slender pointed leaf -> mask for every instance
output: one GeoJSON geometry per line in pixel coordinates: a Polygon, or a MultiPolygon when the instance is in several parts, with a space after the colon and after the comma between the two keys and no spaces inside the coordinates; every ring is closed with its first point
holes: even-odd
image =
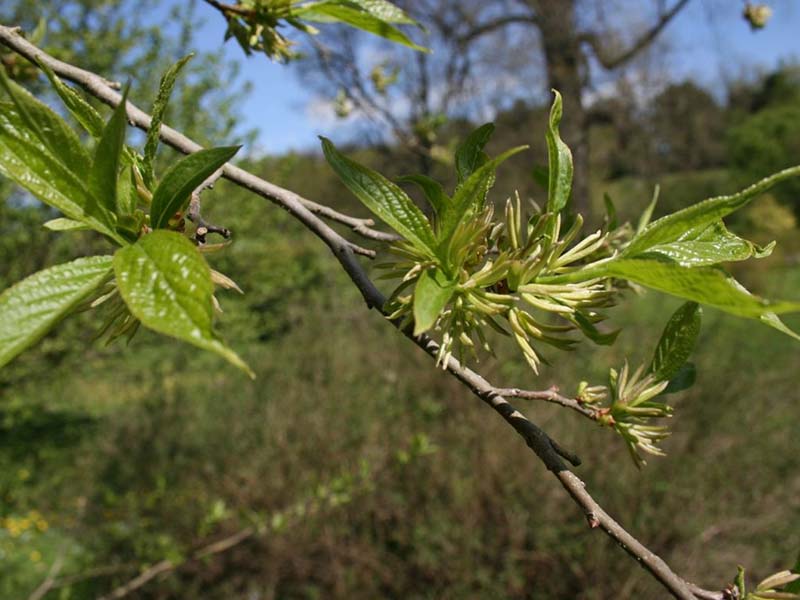
{"type": "Polygon", "coordinates": [[[378,173],[346,157],[338,151],[332,142],[326,138],[321,137],[323,152],[329,164],[352,193],[373,213],[421,250],[433,254],[435,246],[434,235],[429,222],[421,211],[402,189],[378,173]]]}
{"type": "Polygon", "coordinates": [[[447,245],[451,236],[461,221],[469,214],[473,214],[482,207],[490,184],[494,180],[495,172],[499,165],[512,156],[528,148],[528,146],[521,146],[511,149],[485,163],[467,178],[458,188],[441,219],[441,223],[438,233],[438,238],[443,245],[447,245]]]}
{"type": "Polygon", "coordinates": [[[766,191],[775,184],[793,177],[800,176],[800,165],[776,173],[735,194],[708,199],[661,218],[650,224],[632,242],[625,251],[625,256],[632,256],[646,251],[655,246],[677,241],[689,231],[697,230],[717,222],[727,215],[747,205],[752,199],[766,191]]]}
{"type": "Polygon", "coordinates": [[[340,22],[394,42],[404,45],[421,52],[430,52],[430,50],[415,43],[402,31],[368,11],[356,5],[349,5],[334,1],[324,1],[307,5],[294,10],[293,15],[306,21],[323,23],[340,22]]]}
{"type": "Polygon", "coordinates": [[[57,218],[48,221],[43,224],[43,227],[51,231],[79,231],[90,230],[89,226],[82,222],[66,218],[57,218]]]}
{"type": "Polygon", "coordinates": [[[679,369],[677,373],[671,377],[666,388],[662,391],[661,395],[667,395],[683,391],[693,386],[696,380],[697,375],[696,366],[692,363],[686,363],[679,369]]]}
{"type": "Polygon", "coordinates": [[[694,230],[688,232],[677,241],[651,247],[645,254],[655,253],[666,257],[686,267],[709,266],[723,262],[740,261],[754,257],[763,257],[770,254],[773,245],[762,248],[731,233],[721,221],[702,227],[699,232],[694,230]]]}
{"type": "Polygon", "coordinates": [[[400,177],[397,181],[400,183],[414,183],[422,190],[428,202],[438,217],[441,216],[446,209],[450,199],[445,192],[443,186],[437,181],[430,177],[419,174],[413,174],[400,177]]]}
{"type": "MultiPolygon", "coordinates": [[[[107,213],[108,223],[113,225],[113,218],[109,216],[118,214],[117,197],[117,186],[120,167],[120,162],[123,149],[127,125],[126,101],[130,85],[124,91],[121,101],[114,110],[96,146],[92,165],[89,172],[88,185],[92,199],[96,201],[100,213],[107,213]]],[[[89,210],[94,214],[96,210],[89,210]]]]}
{"type": "Polygon", "coordinates": [[[700,331],[702,310],[696,302],[687,302],[677,309],[668,322],[657,346],[649,369],[659,381],[667,381],[675,377],[687,361],[695,346],[700,331]]]}
{"type": "Polygon", "coordinates": [[[54,158],[63,164],[74,173],[81,175],[89,170],[90,160],[89,155],[76,134],[63,119],[45,104],[41,102],[22,87],[7,77],[4,70],[0,69],[0,83],[7,93],[15,107],[22,124],[36,136],[45,150],[54,158]]]}
{"type": "Polygon", "coordinates": [[[387,23],[411,25],[420,26],[419,23],[410,17],[401,8],[386,0],[349,0],[347,3],[358,6],[375,17],[387,23]]]}
{"type": "Polygon", "coordinates": [[[639,235],[650,223],[654,212],[657,205],[660,194],[660,186],[656,184],[651,200],[645,209],[638,222],[636,230],[636,235],[639,235]]]}
{"type": "Polygon", "coordinates": [[[142,164],[142,175],[145,182],[148,186],[152,186],[155,179],[153,165],[159,141],[160,128],[175,84],[179,73],[194,55],[193,53],[182,58],[168,68],[161,79],[158,93],[151,112],[151,122],[147,132],[142,164]]]}
{"type": "Polygon", "coordinates": [[[37,272],[6,290],[0,296],[0,367],[37,342],[51,329],[102,283],[111,272],[112,260],[110,256],[86,257],[37,272]]]}
{"type": "Polygon", "coordinates": [[[198,347],[218,354],[253,377],[253,373],[240,357],[224,344],[213,331],[213,297],[214,288],[209,267],[195,246],[188,239],[175,232],[155,231],[140,238],[138,242],[118,250],[113,261],[117,283],[121,295],[132,314],[147,327],[161,333],[190,343],[198,347]]]}
{"type": "Polygon", "coordinates": [[[167,171],[153,194],[151,209],[151,225],[154,229],[165,228],[172,217],[187,206],[192,192],[206,179],[233,157],[241,146],[229,146],[202,150],[182,158],[167,171]]]}
{"type": "Polygon", "coordinates": [[[486,156],[483,151],[485,146],[489,140],[495,129],[494,123],[486,123],[470,133],[466,138],[458,147],[455,154],[455,161],[458,179],[459,184],[463,182],[479,167],[486,161],[486,156]]]}
{"type": "MultiPolygon", "coordinates": [[[[602,271],[608,275],[629,280],[654,289],[683,298],[718,308],[724,311],[741,316],[758,319],[765,315],[800,311],[800,302],[781,301],[771,302],[752,294],[724,270],[714,267],[685,268],[676,262],[659,257],[649,258],[640,258],[612,260],[604,265],[602,271]]],[[[599,273],[599,269],[592,269],[592,273],[599,273]]]]}
{"type": "Polygon", "coordinates": [[[569,200],[572,185],[573,171],[572,155],[570,149],[561,139],[559,133],[559,125],[562,117],[563,109],[562,96],[557,90],[553,90],[555,97],[551,109],[549,120],[549,125],[546,135],[549,162],[548,193],[547,213],[557,214],[565,208],[569,200]]]}
{"type": "Polygon", "coordinates": [[[417,282],[414,293],[413,311],[415,324],[414,329],[414,335],[418,336],[431,328],[454,294],[456,287],[455,282],[450,280],[438,269],[427,269],[421,274],[417,282]]]}
{"type": "Polygon", "coordinates": [[[795,339],[800,341],[800,334],[799,334],[788,327],[774,312],[772,312],[761,315],[760,320],[767,325],[774,328],[795,339]]]}
{"type": "Polygon", "coordinates": [[[13,104],[0,101],[0,172],[31,193],[44,203],[60,211],[69,218],[84,222],[97,231],[121,243],[123,242],[107,224],[88,212],[92,205],[86,183],[49,152],[42,142],[25,124],[13,104]]]}
{"type": "Polygon", "coordinates": [[[67,109],[86,131],[94,138],[101,138],[105,125],[101,116],[80,94],[78,91],[67,85],[44,63],[40,61],[39,66],[45,73],[67,109]]]}

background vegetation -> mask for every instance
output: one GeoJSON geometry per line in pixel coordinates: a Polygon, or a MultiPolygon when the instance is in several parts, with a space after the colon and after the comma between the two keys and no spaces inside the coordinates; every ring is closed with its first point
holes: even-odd
{"type": "MultiPolygon", "coordinates": [[[[177,567],[134,592],[138,598],[662,598],[664,593],[603,537],[589,534],[581,517],[522,450],[513,433],[364,306],[324,248],[283,212],[223,182],[204,197],[206,216],[234,230],[235,244],[209,262],[238,282],[247,294],[223,296],[222,333],[258,373],[252,383],[214,357],[142,331],[131,345],[98,346],[77,322],[67,323],[0,373],[0,598],[26,598],[59,560],[61,583],[46,598],[94,598],[165,558],[177,567]],[[250,526],[256,534],[227,551],[197,559],[197,550],[250,526]]],[[[800,547],[800,439],[795,432],[800,413],[796,342],[765,327],[707,310],[697,358],[698,384],[678,397],[666,459],[654,459],[641,473],[630,463],[620,440],[552,407],[525,407],[555,438],[588,460],[581,473],[610,509],[679,572],[706,584],[731,580],[737,563],[759,565],[755,577],[782,569],[800,547]]],[[[737,83],[716,96],[689,80],[668,86],[642,109],[617,98],[597,103],[591,129],[591,201],[599,213],[604,192],[613,196],[622,218],[634,218],[649,200],[654,182],[661,183],[661,211],[673,210],[795,163],[800,155],[800,69],[789,66],[758,80],[737,83]]],[[[532,388],[601,378],[609,366],[650,351],[677,302],[650,292],[614,313],[614,321],[628,326],[614,347],[601,349],[585,346],[535,378],[512,347],[481,368],[498,383],[532,388]]],[[[178,42],[122,26],[132,3],[74,2],[91,16],[79,43],[70,24],[47,40],[67,57],[101,72],[144,72],[154,82],[170,55],[159,44],[176,44],[174,53],[192,44],[189,23],[178,42]],[[87,57],[134,57],[138,51],[149,66],[86,62],[87,57]]],[[[774,296],[796,298],[800,289],[800,187],[785,185],[756,202],[731,227],[759,242],[779,241],[774,256],[735,272],[747,286],[774,296]]],[[[0,182],[0,289],[53,261],[83,254],[100,242],[88,234],[60,235],[38,227],[47,210],[0,182]]],[[[494,197],[500,200],[517,188],[524,197],[542,198],[530,165],[544,163],[544,106],[519,102],[499,114],[490,152],[530,142],[535,149],[505,166],[494,197]]],[[[252,160],[249,168],[271,181],[333,206],[357,208],[320,157],[296,154],[252,160]]],[[[203,120],[203,107],[236,114],[234,92],[219,93],[213,58],[204,59],[209,80],[191,79],[171,117],[192,134],[222,143],[235,121],[203,120]]],[[[415,171],[418,157],[390,144],[357,149],[358,158],[390,176],[415,171]]],[[[469,124],[453,119],[436,134],[443,143],[463,135],[469,124]]],[[[4,23],[27,3],[1,10],[4,23]]]]}

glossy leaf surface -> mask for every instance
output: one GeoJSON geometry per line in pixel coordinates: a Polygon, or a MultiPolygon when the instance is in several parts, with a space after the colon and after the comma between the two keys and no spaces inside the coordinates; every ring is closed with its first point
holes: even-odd
{"type": "Polygon", "coordinates": [[[147,327],[161,333],[190,343],[200,348],[217,353],[252,377],[253,373],[243,361],[217,337],[213,330],[213,285],[210,269],[195,246],[188,239],[175,232],[155,231],[139,239],[137,243],[121,248],[114,257],[114,269],[120,293],[132,314],[147,327]]]}
{"type": "Polygon", "coordinates": [[[51,329],[102,283],[111,272],[112,260],[111,256],[96,256],[77,260],[39,271],[9,288],[0,295],[0,367],[37,342],[51,329]]]}

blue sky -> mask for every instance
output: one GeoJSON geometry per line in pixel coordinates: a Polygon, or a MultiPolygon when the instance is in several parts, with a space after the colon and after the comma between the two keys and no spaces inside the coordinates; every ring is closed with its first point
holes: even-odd
{"type": "MultiPolygon", "coordinates": [[[[766,29],[754,33],[740,15],[743,3],[732,0],[691,0],[690,4],[669,26],[664,37],[669,41],[668,68],[670,77],[676,79],[691,78],[710,88],[722,89],[723,81],[753,76],[757,72],[773,68],[783,61],[800,61],[800,3],[796,0],[775,0],[771,3],[775,12],[766,29]]],[[[254,150],[260,153],[277,154],[292,150],[303,150],[316,147],[318,134],[336,135],[338,127],[310,118],[309,107],[314,95],[303,88],[292,67],[271,62],[263,55],[245,57],[235,42],[229,41],[223,49],[227,56],[243,63],[242,76],[253,83],[253,93],[241,104],[247,127],[256,127],[260,131],[254,150]]],[[[198,15],[204,22],[197,36],[200,51],[219,51],[226,25],[218,12],[203,2],[198,3],[198,15]]]]}

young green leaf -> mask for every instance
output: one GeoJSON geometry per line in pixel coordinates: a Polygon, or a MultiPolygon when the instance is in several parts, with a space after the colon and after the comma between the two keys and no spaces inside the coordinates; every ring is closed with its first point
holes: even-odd
{"type": "Polygon", "coordinates": [[[47,221],[43,225],[43,227],[51,231],[56,231],[60,232],[67,231],[79,231],[90,230],[89,226],[82,222],[66,218],[58,218],[47,221]]]}
{"type": "Polygon", "coordinates": [[[105,125],[101,116],[75,89],[63,83],[61,79],[44,63],[41,62],[37,64],[45,73],[67,109],[70,113],[93,138],[100,138],[104,129],[105,125]]]}
{"type": "Polygon", "coordinates": [[[112,260],[110,256],[85,257],[37,272],[6,290],[0,296],[0,367],[37,342],[51,329],[102,283],[111,272],[112,260]]]}
{"type": "Polygon", "coordinates": [[[666,395],[680,392],[690,388],[694,385],[697,375],[696,368],[693,363],[686,363],[679,369],[677,373],[671,377],[668,384],[661,394],[666,395]]]}
{"type": "Polygon", "coordinates": [[[241,146],[229,146],[202,150],[184,157],[172,166],[164,175],[153,195],[151,207],[151,226],[155,229],[166,228],[170,219],[178,212],[183,210],[188,204],[192,192],[205,180],[234,156],[241,146]]]}
{"type": "Polygon", "coordinates": [[[791,329],[773,312],[764,313],[760,318],[761,322],[779,331],[799,341],[800,341],[800,335],[791,329]]]}
{"type": "Polygon", "coordinates": [[[447,245],[451,236],[461,221],[469,215],[473,214],[482,208],[489,188],[494,179],[496,170],[500,164],[512,156],[528,148],[528,146],[520,146],[511,149],[488,161],[474,172],[459,186],[441,218],[439,230],[437,236],[443,246],[447,245]]]}
{"type": "Polygon", "coordinates": [[[456,286],[455,282],[450,280],[438,269],[427,269],[421,274],[415,287],[414,295],[413,312],[415,324],[414,329],[414,336],[420,335],[431,328],[454,294],[456,286]]]}
{"type": "Polygon", "coordinates": [[[489,140],[495,129],[494,123],[487,123],[471,132],[466,138],[458,147],[455,154],[455,161],[458,178],[458,183],[462,183],[480,166],[487,161],[487,157],[483,150],[489,140]]]}
{"type": "Polygon", "coordinates": [[[442,215],[450,201],[450,199],[445,192],[443,186],[437,181],[430,177],[420,174],[413,174],[400,177],[397,179],[398,183],[414,183],[422,190],[428,202],[438,217],[442,215]]]}
{"type": "MultiPolygon", "coordinates": [[[[721,220],[708,226],[703,226],[698,230],[692,230],[683,235],[679,240],[672,242],[653,246],[647,250],[646,255],[657,254],[668,258],[686,267],[710,266],[723,262],[740,261],[755,257],[763,257],[769,255],[775,243],[762,248],[729,232],[721,220]]],[[[623,254],[628,255],[627,251],[623,254]]]]}
{"type": "Polygon", "coordinates": [[[121,101],[114,110],[95,149],[94,158],[88,177],[88,185],[92,200],[97,203],[97,208],[88,209],[91,214],[99,213],[105,215],[108,223],[113,225],[114,220],[110,215],[118,215],[117,194],[117,186],[120,167],[120,160],[123,149],[127,125],[126,105],[129,86],[124,91],[121,101]]]}
{"type": "Polygon", "coordinates": [[[419,23],[410,17],[401,9],[392,3],[385,0],[347,0],[340,4],[349,4],[356,5],[373,15],[375,17],[387,23],[411,25],[420,26],[419,23]]]}
{"type": "Polygon", "coordinates": [[[160,128],[177,78],[182,69],[195,54],[189,54],[179,60],[167,69],[161,79],[158,93],[151,112],[152,118],[146,136],[142,166],[142,175],[146,185],[152,186],[155,179],[153,165],[159,141],[160,128]]]}
{"type": "Polygon", "coordinates": [[[63,119],[46,105],[38,100],[22,87],[7,77],[4,70],[0,69],[0,85],[4,88],[15,107],[22,125],[39,140],[41,148],[45,149],[52,157],[63,164],[74,173],[81,175],[87,172],[90,164],[90,157],[75,133],[63,119]]]}
{"type": "Polygon", "coordinates": [[[561,94],[557,90],[553,90],[555,97],[551,109],[549,120],[549,125],[546,135],[549,162],[548,197],[547,212],[557,214],[565,208],[569,199],[572,185],[573,171],[572,155],[570,149],[561,139],[559,133],[559,125],[562,117],[563,107],[561,94]]]}
{"type": "Polygon", "coordinates": [[[668,322],[657,345],[650,369],[654,376],[660,381],[668,381],[675,377],[687,361],[693,350],[700,331],[702,310],[696,302],[687,302],[677,309],[668,322]]]}
{"type": "Polygon", "coordinates": [[[606,218],[608,230],[612,231],[616,229],[618,225],[618,221],[616,208],[614,203],[612,199],[608,193],[604,193],[603,197],[606,214],[606,218]]]}
{"type": "Polygon", "coordinates": [[[0,102],[0,172],[31,193],[44,203],[58,210],[71,219],[84,222],[97,231],[122,244],[122,241],[108,225],[89,212],[91,205],[89,192],[83,180],[66,165],[51,154],[43,143],[26,124],[14,105],[6,102],[0,102]]]}
{"type": "Polygon", "coordinates": [[[698,231],[719,221],[724,217],[748,204],[753,198],[766,191],[775,184],[793,177],[800,176],[800,165],[784,170],[770,176],[733,195],[711,198],[661,218],[652,223],[639,234],[625,250],[625,256],[633,256],[646,251],[655,246],[666,244],[680,240],[687,232],[698,231]]]}
{"type": "Polygon", "coordinates": [[[190,343],[198,347],[218,354],[253,377],[253,373],[240,357],[224,344],[213,331],[213,297],[214,288],[209,267],[195,246],[183,236],[175,232],[155,231],[140,238],[136,243],[118,250],[113,259],[114,270],[120,293],[131,313],[147,327],[161,333],[190,343]]]}
{"type": "Polygon", "coordinates": [[[403,190],[380,174],[346,157],[338,151],[332,142],[326,138],[321,137],[323,152],[329,164],[352,193],[372,212],[420,250],[433,255],[435,246],[434,235],[429,222],[424,215],[403,190]]]}
{"type": "Polygon", "coordinates": [[[659,199],[660,193],[660,185],[656,184],[654,188],[653,194],[650,202],[645,209],[638,222],[636,230],[636,235],[639,235],[650,223],[659,199]]]}
{"type": "Polygon", "coordinates": [[[386,21],[369,11],[351,2],[344,3],[336,0],[322,0],[324,1],[309,4],[293,10],[293,17],[302,19],[306,21],[325,23],[340,22],[394,42],[404,45],[421,52],[430,52],[430,50],[416,44],[404,33],[386,21]]]}
{"type": "Polygon", "coordinates": [[[605,264],[603,270],[605,274],[624,279],[683,298],[718,308],[724,311],[741,316],[758,319],[769,313],[783,313],[800,311],[800,303],[787,301],[771,302],[754,295],[747,290],[731,276],[720,268],[708,267],[686,268],[673,261],[663,259],[645,258],[616,259],[605,264]]]}

